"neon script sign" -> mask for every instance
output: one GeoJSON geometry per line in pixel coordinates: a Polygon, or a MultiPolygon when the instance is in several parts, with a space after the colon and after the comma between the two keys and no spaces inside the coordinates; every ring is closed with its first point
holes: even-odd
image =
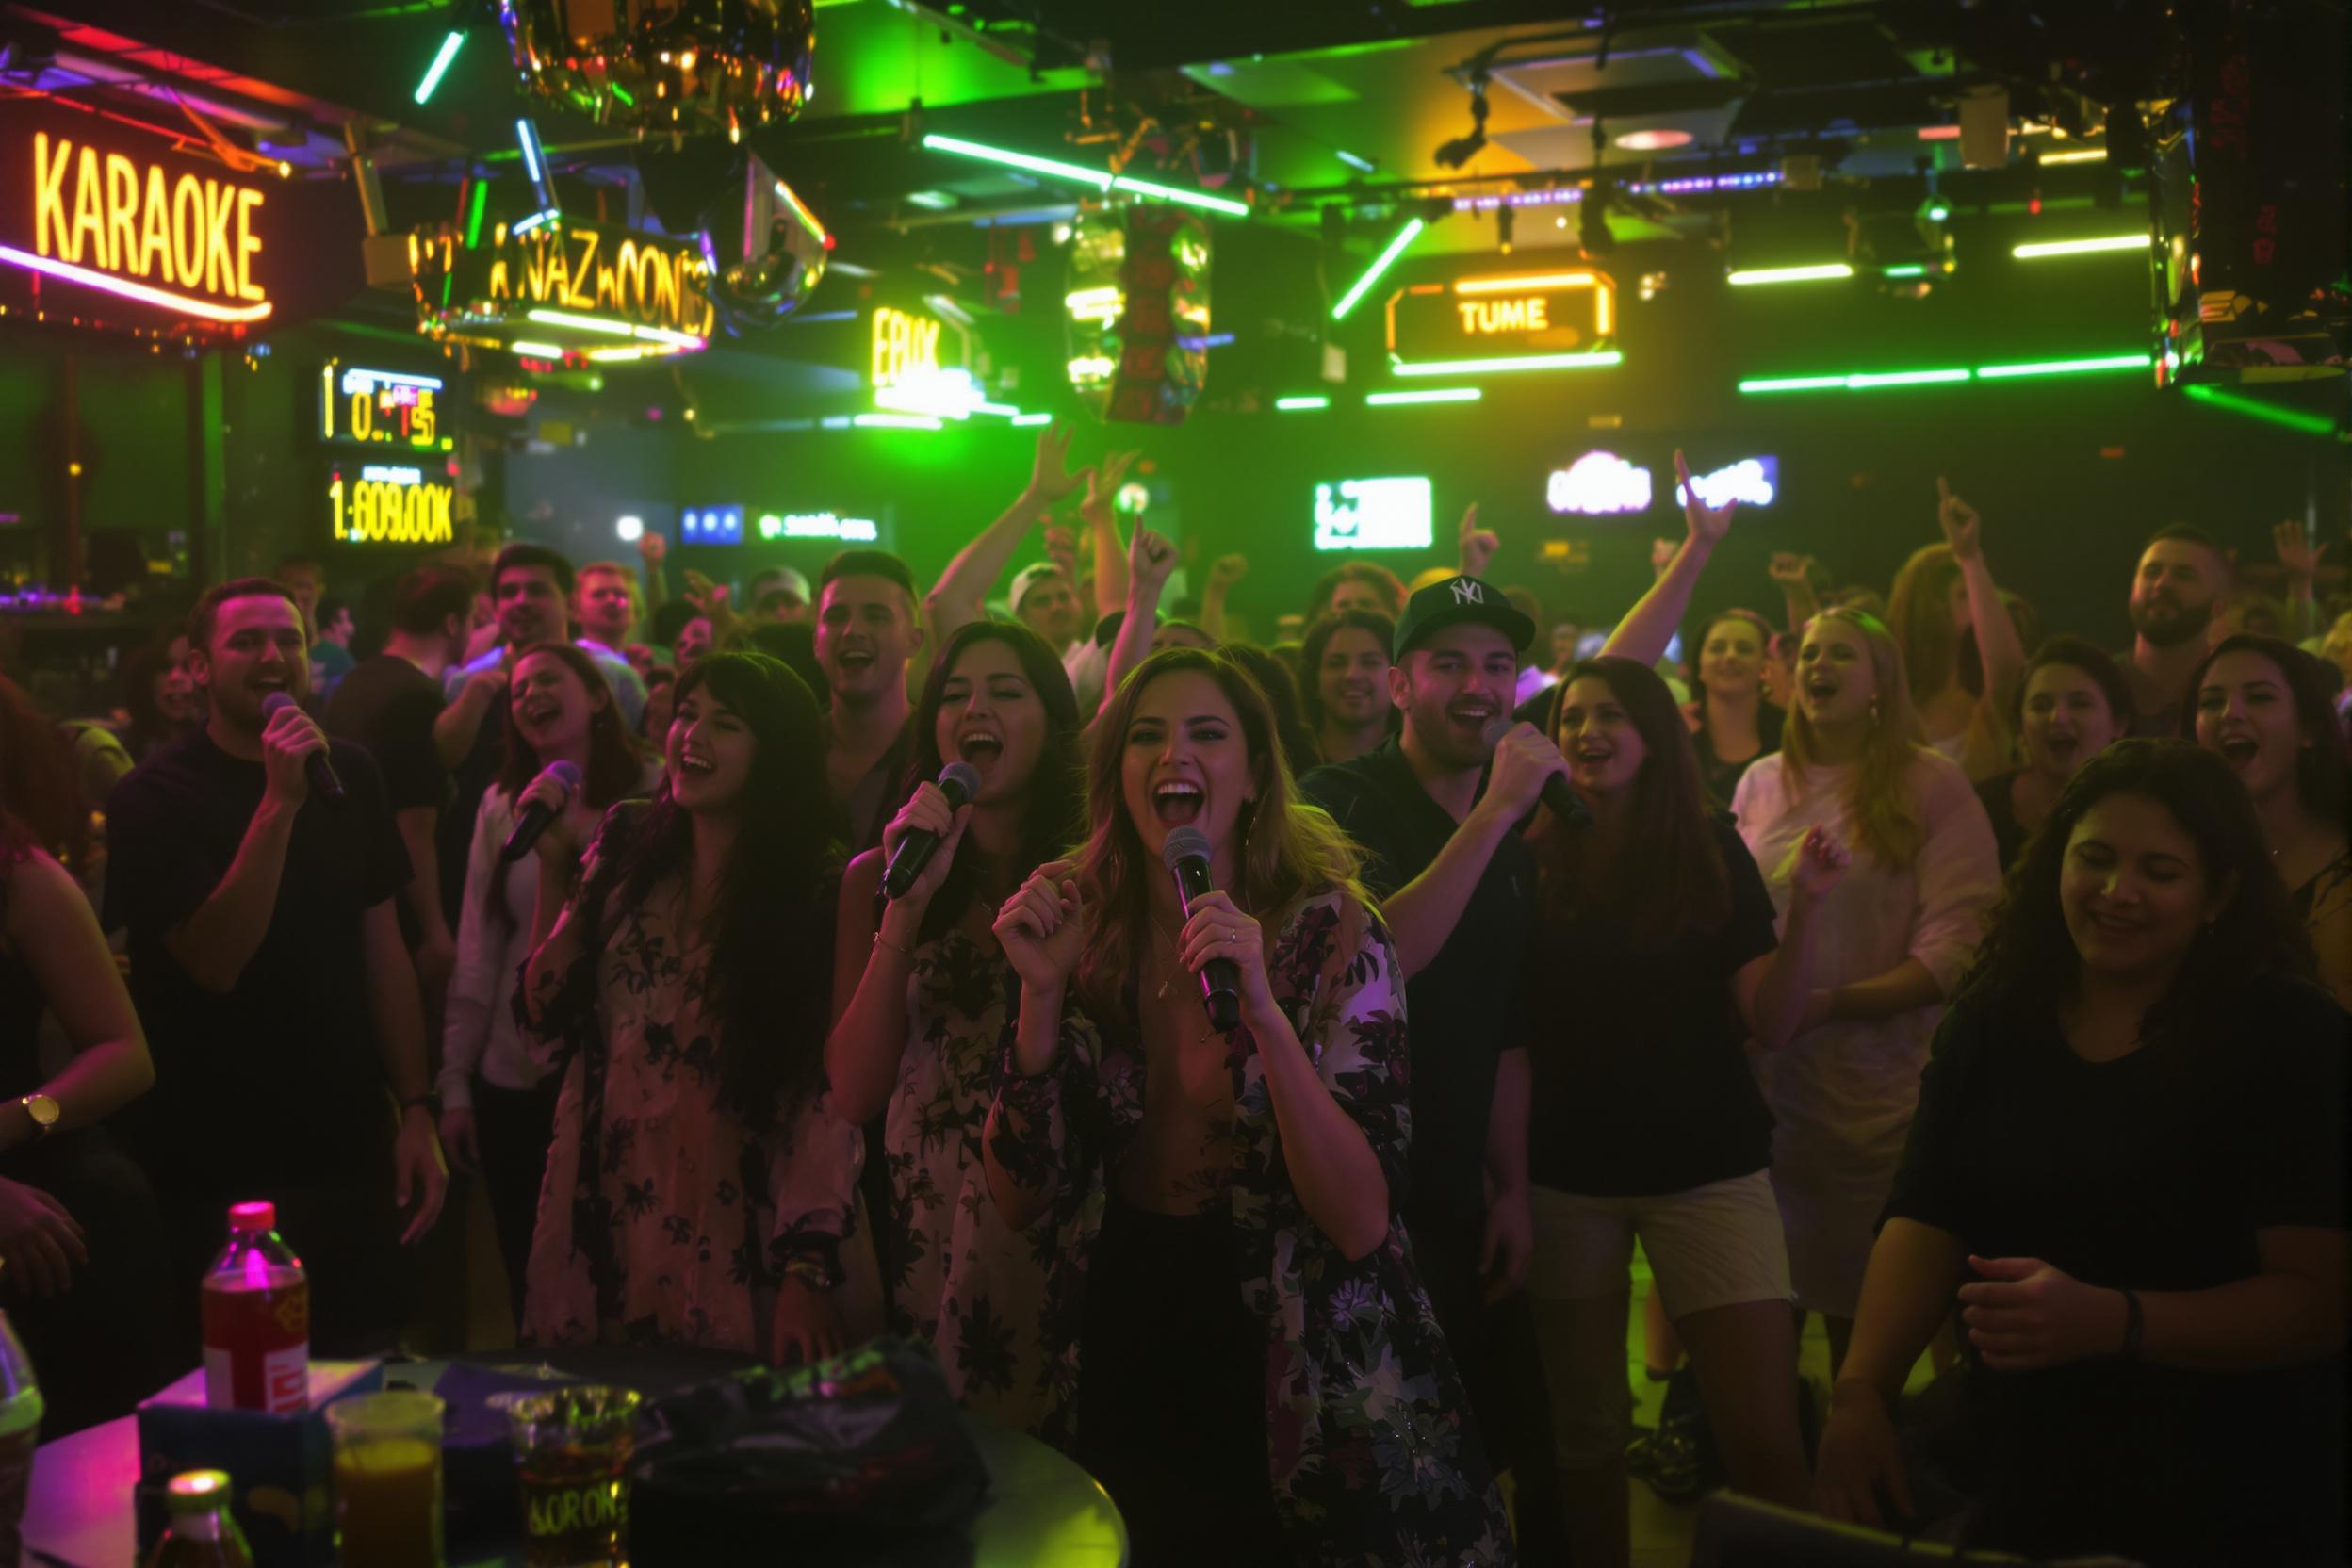
{"type": "Polygon", "coordinates": [[[0,243],[0,263],[189,318],[222,323],[250,323],[269,318],[273,308],[256,265],[266,246],[259,223],[266,192],[214,173],[169,170],[162,163],[41,130],[35,133],[25,150],[30,178],[30,249],[0,243]]]}
{"type": "Polygon", "coordinates": [[[941,323],[888,307],[877,307],[872,318],[870,385],[878,390],[938,378],[942,369],[939,352],[941,323]]]}
{"type": "Polygon", "coordinates": [[[715,311],[707,290],[709,268],[695,242],[564,218],[521,230],[500,226],[486,244],[468,245],[453,228],[410,236],[410,261],[422,331],[465,341],[502,347],[511,336],[583,350],[621,339],[640,339],[626,351],[658,352],[703,349],[715,322],[715,311]]]}
{"type": "Polygon", "coordinates": [[[339,543],[447,544],[453,541],[454,485],[444,477],[430,477],[417,467],[368,464],[353,479],[337,469],[331,473],[328,485],[332,535],[339,543]]]}
{"type": "Polygon", "coordinates": [[[1484,368],[1565,368],[1577,362],[1611,363],[1615,324],[1615,283],[1604,273],[1582,267],[1538,272],[1466,275],[1450,282],[1413,284],[1392,294],[1387,308],[1387,341],[1394,366],[1404,375],[1423,365],[1433,373],[1470,361],[1484,368]]]}
{"type": "MultiPolygon", "coordinates": [[[[1603,449],[1585,453],[1566,469],[1555,470],[1546,481],[1546,502],[1552,513],[1600,515],[1641,513],[1649,510],[1654,500],[1653,471],[1603,449]]],[[[1765,456],[1739,461],[1691,480],[1702,500],[1711,507],[1735,501],[1749,507],[1770,507],[1777,494],[1777,458],[1765,456]]],[[[1678,482],[1674,488],[1674,505],[1687,504],[1687,491],[1678,482]]]]}

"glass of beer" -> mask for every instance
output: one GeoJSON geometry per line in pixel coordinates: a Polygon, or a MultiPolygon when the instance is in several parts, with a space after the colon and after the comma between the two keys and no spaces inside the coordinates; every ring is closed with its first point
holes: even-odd
{"type": "Polygon", "coordinates": [[[506,1403],[518,1457],[518,1478],[524,1523],[526,1568],[617,1568],[627,1560],[628,1475],[640,1396],[629,1389],[575,1384],[510,1399],[506,1403]]]}
{"type": "Polygon", "coordinates": [[[444,1401],[420,1392],[389,1392],[348,1396],[325,1407],[333,1443],[338,1559],[343,1568],[443,1568],[444,1554],[442,1442],[444,1401]]]}

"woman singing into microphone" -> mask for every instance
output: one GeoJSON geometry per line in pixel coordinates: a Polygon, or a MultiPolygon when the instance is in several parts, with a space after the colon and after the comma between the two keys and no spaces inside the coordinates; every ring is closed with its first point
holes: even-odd
{"type": "Polygon", "coordinates": [[[931,668],[915,712],[912,775],[921,782],[884,830],[882,845],[849,863],[837,916],[834,1028],[826,1045],[826,1068],[841,1116],[857,1126],[882,1116],[891,1208],[873,1223],[889,1295],[891,1331],[927,1344],[966,1406],[1008,1425],[1037,1429],[1050,1408],[1043,1258],[1051,1254],[1051,1228],[1025,1236],[1009,1226],[986,1193],[979,1135],[991,1101],[1016,981],[989,927],[997,906],[1080,828],[1079,720],[1070,683],[1054,653],[1024,625],[982,619],[956,631],[931,668]],[[932,833],[939,845],[910,890],[884,905],[877,898],[885,868],[913,832],[932,833]],[[979,776],[975,798],[952,812],[936,778],[945,759],[959,760],[979,776]]]}
{"type": "Polygon", "coordinates": [[[516,1321],[521,1322],[524,1273],[552,1126],[554,1094],[516,1032],[512,1004],[519,968],[530,955],[538,868],[535,858],[502,865],[501,853],[525,805],[537,801],[562,811],[567,826],[558,844],[585,842],[607,808],[621,799],[649,795],[662,781],[661,762],[641,753],[593,660],[567,643],[530,648],[514,664],[507,690],[504,771],[482,800],[473,834],[446,1016],[439,1086],[442,1141],[460,1170],[480,1173],[489,1201],[516,1321]],[[579,770],[581,785],[568,796],[544,770],[561,760],[579,770]]]}
{"type": "Polygon", "coordinates": [[[1061,1337],[1058,1394],[1075,1400],[1049,1427],[1111,1491],[1132,1528],[1137,1563],[1507,1562],[1508,1528],[1397,1214],[1407,1153],[1403,987],[1386,932],[1354,886],[1354,851],[1325,813],[1297,801],[1264,694],[1218,653],[1174,648],[1149,658],[1105,704],[1092,745],[1088,837],[1076,861],[1042,865],[1003,906],[994,929],[1021,987],[1018,1020],[985,1138],[989,1191],[1016,1226],[1050,1216],[1057,1234],[1049,1320],[1061,1337]],[[1183,906],[1160,852],[1178,826],[1205,834],[1215,890],[1183,906]],[[1238,976],[1241,1025],[1222,1037],[1208,1025],[1199,973],[1221,960],[1238,976]]]}

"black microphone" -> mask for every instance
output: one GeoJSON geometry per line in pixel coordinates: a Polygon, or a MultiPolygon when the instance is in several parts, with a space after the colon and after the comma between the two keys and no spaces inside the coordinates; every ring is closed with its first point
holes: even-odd
{"type": "MultiPolygon", "coordinates": [[[[309,755],[304,761],[311,792],[331,807],[339,807],[346,799],[345,789],[334,770],[327,751],[322,749],[309,755]]],[[[294,698],[283,692],[270,692],[263,697],[260,707],[265,724],[283,709],[298,707],[294,698]]]]}
{"type": "Polygon", "coordinates": [[[563,787],[563,799],[552,805],[535,798],[524,806],[500,853],[501,863],[511,864],[520,861],[531,852],[536,841],[561,814],[582,783],[582,771],[571,761],[559,760],[548,764],[539,777],[551,779],[563,787]]]}
{"type": "MultiPolygon", "coordinates": [[[[1212,846],[1207,835],[1197,827],[1188,825],[1174,827],[1163,841],[1163,859],[1175,877],[1181,904],[1189,921],[1193,900],[1214,890],[1210,865],[1212,846]]],[[[1199,977],[1204,1004],[1212,1028],[1220,1033],[1230,1032],[1240,1024],[1239,972],[1231,959],[1214,958],[1203,965],[1199,977]]]]}
{"type": "MultiPolygon", "coordinates": [[[[886,871],[883,880],[884,892],[892,900],[903,896],[911,890],[939,845],[940,836],[927,830],[912,829],[902,839],[886,871]]],[[[948,763],[938,776],[937,784],[945,796],[951,814],[976,796],[980,782],[976,770],[961,760],[948,763]]]]}
{"type": "MultiPolygon", "coordinates": [[[[1580,831],[1593,825],[1590,809],[1573,789],[1563,773],[1547,776],[1541,792],[1541,801],[1568,831],[1580,831]]],[[[1481,738],[1491,753],[1516,724],[1509,717],[1497,717],[1485,727],[1481,738]]]]}

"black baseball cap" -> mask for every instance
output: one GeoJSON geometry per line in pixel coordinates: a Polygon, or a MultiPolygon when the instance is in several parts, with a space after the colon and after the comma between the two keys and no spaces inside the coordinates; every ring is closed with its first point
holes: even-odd
{"type": "Polygon", "coordinates": [[[1536,637],[1536,627],[1531,619],[1512,605],[1498,588],[1468,575],[1457,575],[1413,593],[1396,628],[1392,658],[1398,662],[1429,633],[1448,626],[1464,623],[1485,624],[1506,634],[1515,652],[1524,652],[1536,637]]]}

